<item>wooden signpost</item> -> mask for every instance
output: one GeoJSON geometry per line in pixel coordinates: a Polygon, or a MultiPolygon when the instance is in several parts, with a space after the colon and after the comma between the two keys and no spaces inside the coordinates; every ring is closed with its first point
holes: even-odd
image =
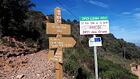
{"type": "Polygon", "coordinates": [[[63,51],[62,53],[61,49],[57,49],[55,56],[52,58],[51,59],[51,60],[61,62],[59,63],[63,63],[63,51]]]}
{"type": "Polygon", "coordinates": [[[53,57],[54,57],[54,50],[49,50],[48,53],[47,57],[48,56],[47,58],[50,59],[53,57]]]}
{"type": "Polygon", "coordinates": [[[58,7],[54,9],[54,22],[60,24],[61,24],[61,8],[58,7]]]}
{"type": "Polygon", "coordinates": [[[63,48],[74,47],[74,46],[76,42],[74,39],[75,38],[69,37],[63,37],[59,38],[55,37],[49,37],[49,48],[63,48]]]}
{"type": "Polygon", "coordinates": [[[71,30],[70,25],[64,24],[50,23],[45,24],[47,25],[46,32],[48,34],[57,34],[70,35],[71,34],[71,30]]]}
{"type": "Polygon", "coordinates": [[[58,36],[54,37],[49,37],[49,49],[56,48],[56,51],[54,56],[53,57],[54,51],[55,50],[50,50],[48,54],[48,58],[51,60],[55,61],[55,65],[56,79],[63,79],[63,67],[62,69],[63,61],[63,53],[62,48],[65,48],[72,47],[76,44],[76,40],[75,42],[74,38],[70,37],[62,37],[62,35],[69,35],[71,34],[71,30],[70,25],[66,24],[61,24],[61,9],[57,7],[57,8],[54,9],[54,22],[56,23],[47,23],[46,26],[47,24],[46,29],[46,33],[49,34],[55,34],[58,36]]]}

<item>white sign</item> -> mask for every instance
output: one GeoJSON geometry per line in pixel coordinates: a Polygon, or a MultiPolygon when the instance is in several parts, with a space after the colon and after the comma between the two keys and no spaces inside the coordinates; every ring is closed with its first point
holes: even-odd
{"type": "Polygon", "coordinates": [[[109,22],[108,17],[104,16],[99,16],[101,17],[81,17],[80,20],[80,35],[86,35],[93,34],[91,35],[96,34],[108,34],[109,32],[109,22]]]}
{"type": "Polygon", "coordinates": [[[89,47],[98,46],[102,46],[102,42],[101,37],[93,37],[89,39],[89,47]]]}

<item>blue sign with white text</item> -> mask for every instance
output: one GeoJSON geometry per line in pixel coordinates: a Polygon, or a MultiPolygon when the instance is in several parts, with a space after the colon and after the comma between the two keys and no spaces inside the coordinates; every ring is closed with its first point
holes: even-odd
{"type": "Polygon", "coordinates": [[[89,47],[96,46],[102,46],[102,41],[101,37],[93,37],[89,39],[89,47]]]}
{"type": "Polygon", "coordinates": [[[100,37],[98,38],[94,38],[95,42],[101,42],[101,38],[100,37]]]}

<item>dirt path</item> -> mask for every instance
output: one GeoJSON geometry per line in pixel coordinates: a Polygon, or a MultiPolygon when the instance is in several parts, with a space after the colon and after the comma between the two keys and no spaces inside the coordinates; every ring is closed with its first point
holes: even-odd
{"type": "Polygon", "coordinates": [[[47,60],[47,51],[45,50],[32,54],[29,54],[25,56],[23,56],[11,57],[7,59],[3,59],[1,56],[0,60],[0,79],[55,79],[54,67],[54,63],[51,61],[47,60]]]}

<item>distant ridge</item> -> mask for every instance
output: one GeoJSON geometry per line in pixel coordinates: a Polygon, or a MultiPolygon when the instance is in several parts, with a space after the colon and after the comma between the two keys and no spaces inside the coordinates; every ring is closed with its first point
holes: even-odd
{"type": "Polygon", "coordinates": [[[136,43],[136,46],[140,47],[140,43],[136,43]]]}

